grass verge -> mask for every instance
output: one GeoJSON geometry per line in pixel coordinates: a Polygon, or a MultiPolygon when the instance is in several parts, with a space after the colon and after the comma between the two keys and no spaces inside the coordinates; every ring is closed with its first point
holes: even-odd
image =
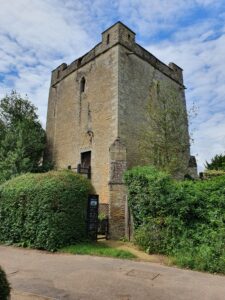
{"type": "Polygon", "coordinates": [[[102,256],[126,259],[132,259],[137,257],[129,251],[113,248],[101,242],[102,243],[85,243],[68,246],[63,248],[59,250],[59,252],[75,254],[86,255],[102,256]]]}

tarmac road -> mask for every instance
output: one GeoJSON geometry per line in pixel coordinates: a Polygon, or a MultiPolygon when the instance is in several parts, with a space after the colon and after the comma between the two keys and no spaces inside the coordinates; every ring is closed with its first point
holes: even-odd
{"type": "Polygon", "coordinates": [[[225,276],[221,276],[164,266],[156,263],[142,262],[138,262],[126,260],[89,256],[62,254],[53,254],[42,251],[3,246],[0,246],[0,264],[5,270],[13,289],[12,300],[37,300],[44,299],[99,300],[112,300],[116,299],[123,300],[162,300],[225,300],[225,276]]]}

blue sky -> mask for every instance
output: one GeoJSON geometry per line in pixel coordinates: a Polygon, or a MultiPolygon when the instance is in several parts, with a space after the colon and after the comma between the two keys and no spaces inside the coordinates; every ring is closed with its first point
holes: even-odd
{"type": "Polygon", "coordinates": [[[89,50],[101,40],[101,32],[119,20],[136,32],[136,41],[165,63],[174,62],[184,69],[187,105],[189,110],[194,102],[198,109],[197,118],[190,120],[190,131],[193,137],[192,152],[197,158],[200,170],[204,169],[204,162],[216,154],[225,152],[225,0],[124,0],[118,1],[88,0],[0,0],[1,7],[0,14],[0,98],[15,88],[22,95],[27,94],[32,102],[37,106],[42,124],[45,125],[49,84],[52,70],[63,62],[69,63],[89,50]]]}

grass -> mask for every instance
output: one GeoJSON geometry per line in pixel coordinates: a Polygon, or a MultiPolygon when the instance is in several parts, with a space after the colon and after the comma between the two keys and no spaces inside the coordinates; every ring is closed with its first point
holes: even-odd
{"type": "Polygon", "coordinates": [[[172,258],[171,256],[172,263],[173,263],[183,268],[187,268],[200,271],[207,271],[212,273],[225,274],[225,252],[217,256],[213,256],[214,252],[214,248],[208,247],[206,246],[208,245],[200,245],[202,246],[192,248],[191,250],[185,248],[181,250],[176,252],[172,258]]]}
{"type": "Polygon", "coordinates": [[[85,243],[68,246],[63,248],[59,250],[59,252],[75,254],[88,255],[101,256],[118,258],[127,259],[131,259],[136,258],[136,256],[128,251],[119,249],[113,248],[103,243],[97,243],[99,242],[95,243],[85,243]]]}

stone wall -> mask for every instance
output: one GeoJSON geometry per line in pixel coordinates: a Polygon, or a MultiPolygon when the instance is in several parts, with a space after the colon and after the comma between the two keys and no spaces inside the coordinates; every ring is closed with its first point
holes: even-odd
{"type": "Polygon", "coordinates": [[[78,69],[53,85],[50,89],[49,103],[47,123],[48,151],[57,169],[67,168],[69,165],[73,170],[80,161],[82,152],[91,151],[91,158],[92,182],[99,197],[101,202],[108,202],[109,196],[108,184],[109,180],[109,147],[117,136],[118,111],[117,107],[118,91],[118,47],[114,47],[78,69]],[[85,77],[85,91],[81,93],[81,81],[85,77]]]}
{"type": "Polygon", "coordinates": [[[127,207],[126,203],[127,199],[127,190],[125,185],[123,181],[123,175],[127,168],[126,156],[127,154],[126,147],[122,143],[118,137],[110,147],[109,151],[110,161],[110,171],[109,192],[110,190],[109,199],[109,214],[110,234],[110,238],[115,239],[113,238],[118,238],[125,237],[126,233],[127,215],[127,207]]]}
{"type": "Polygon", "coordinates": [[[147,118],[146,111],[148,103],[150,100],[150,89],[153,85],[161,82],[165,83],[176,91],[177,100],[181,105],[184,108],[185,114],[182,124],[183,128],[182,133],[177,140],[177,146],[181,142],[186,145],[185,153],[180,153],[181,155],[180,159],[183,163],[186,171],[179,175],[179,177],[183,177],[188,168],[188,164],[190,156],[189,139],[187,118],[186,111],[186,106],[182,74],[182,70],[174,64],[170,65],[179,76],[179,82],[169,77],[147,62],[135,53],[128,52],[124,46],[120,45],[119,50],[119,110],[118,108],[119,114],[119,135],[127,148],[127,160],[128,168],[138,165],[148,164],[149,160],[145,156],[140,150],[143,129],[147,131],[147,118]]]}
{"type": "Polygon", "coordinates": [[[190,156],[188,168],[188,174],[192,177],[190,178],[197,179],[198,179],[198,175],[197,164],[195,156],[190,156]]]}

